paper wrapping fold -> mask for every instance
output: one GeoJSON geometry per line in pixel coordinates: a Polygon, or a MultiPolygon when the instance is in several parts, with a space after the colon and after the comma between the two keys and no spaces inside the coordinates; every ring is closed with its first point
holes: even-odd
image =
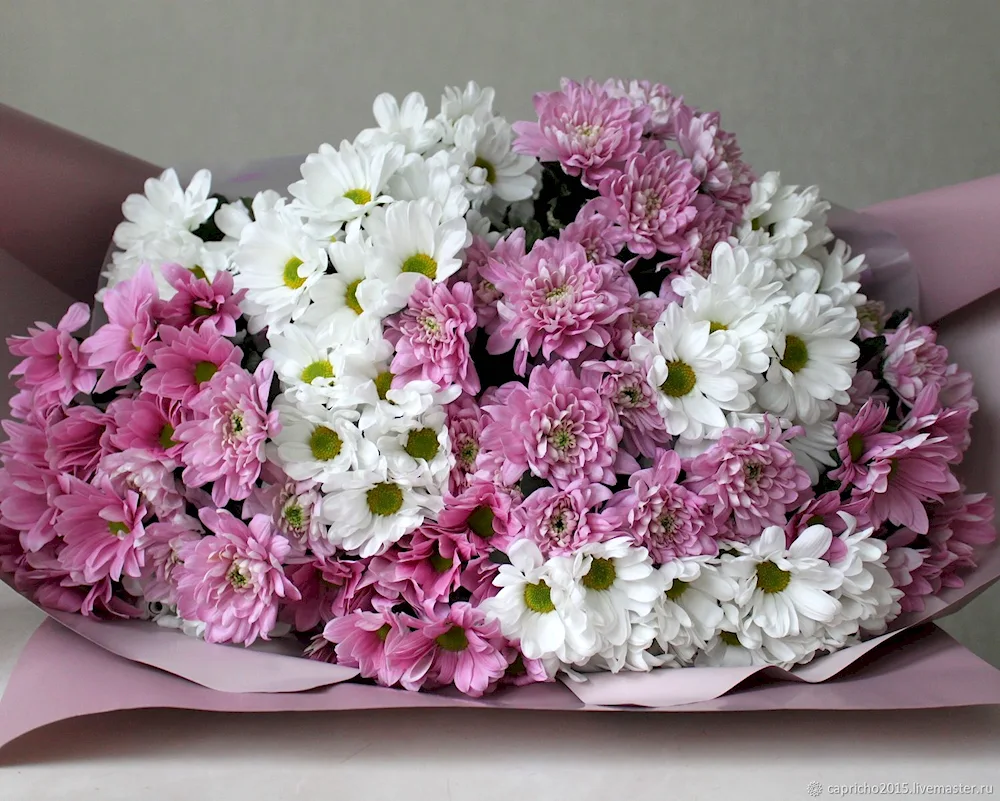
{"type": "MultiPolygon", "coordinates": [[[[774,668],[717,668],[657,671],[647,674],[595,674],[585,681],[507,689],[481,702],[448,693],[412,693],[346,682],[356,671],[265,650],[211,645],[141,622],[101,622],[57,613],[38,630],[23,652],[0,705],[0,745],[28,730],[64,718],[126,708],[163,707],[237,711],[262,711],[441,706],[558,709],[637,708],[692,711],[797,708],[826,709],[901,708],[1000,703],[1000,672],[977,658],[936,628],[901,631],[957,607],[1000,577],[1000,550],[993,548],[964,586],[928,600],[926,612],[903,619],[886,635],[813,661],[790,672],[774,668]],[[72,665],[72,683],[66,680],[67,665],[72,665]]],[[[926,321],[962,309],[966,310],[940,322],[942,337],[975,376],[982,409],[977,418],[973,446],[960,470],[971,490],[1000,494],[1000,476],[989,437],[980,436],[983,428],[995,432],[1000,422],[1000,374],[993,359],[1000,350],[1000,304],[984,302],[965,308],[1000,286],[1000,272],[992,260],[991,232],[1000,228],[1000,176],[878,205],[860,216],[838,211],[833,220],[838,233],[887,269],[876,277],[876,291],[902,295],[900,303],[918,303],[926,321]],[[919,276],[919,288],[907,283],[911,261],[919,276]]],[[[153,168],[98,146],[83,147],[77,137],[46,128],[44,146],[20,149],[24,158],[40,161],[36,169],[22,163],[15,178],[3,178],[9,191],[34,191],[31,215],[53,214],[47,200],[64,216],[61,226],[82,231],[97,219],[86,206],[84,187],[70,206],[31,182],[52,172],[43,162],[64,163],[73,155],[79,174],[112,176],[92,188],[103,198],[114,192],[116,221],[121,201],[153,168]]],[[[80,282],[55,272],[42,251],[31,269],[0,252],[0,269],[22,289],[20,299],[0,298],[7,334],[19,331],[35,319],[57,319],[80,282]]],[[[293,165],[291,158],[257,163],[227,182],[226,191],[245,194],[284,183],[293,165]]],[[[13,236],[5,229],[0,244],[15,252],[34,255],[23,231],[43,232],[22,218],[13,236]]],[[[80,265],[90,278],[96,275],[107,240],[80,265]]]]}

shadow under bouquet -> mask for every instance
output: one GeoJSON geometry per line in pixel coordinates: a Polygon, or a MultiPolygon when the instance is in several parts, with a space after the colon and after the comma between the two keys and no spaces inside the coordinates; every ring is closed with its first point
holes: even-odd
{"type": "Polygon", "coordinates": [[[509,124],[493,110],[493,91],[476,85],[446,90],[436,117],[418,94],[375,99],[376,127],[305,157],[298,180],[245,195],[213,193],[210,173],[199,170],[186,187],[170,169],[125,201],[92,326],[87,304],[74,304],[55,327],[43,323],[7,344],[20,361],[0,473],[0,566],[17,590],[48,610],[98,618],[140,618],[206,641],[258,647],[268,639],[383,686],[417,690],[451,687],[476,698],[506,684],[588,680],[594,674],[713,667],[792,667],[869,639],[965,580],[995,536],[992,499],[968,492],[953,472],[971,442],[972,378],[894,296],[868,297],[869,264],[833,233],[820,192],[752,171],[717,114],[698,111],[659,83],[565,81],[559,90],[535,95],[536,120],[509,124]]]}

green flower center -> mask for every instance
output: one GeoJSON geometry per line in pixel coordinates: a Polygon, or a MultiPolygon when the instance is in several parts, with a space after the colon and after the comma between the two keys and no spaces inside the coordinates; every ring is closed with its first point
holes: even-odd
{"type": "Polygon", "coordinates": [[[437,263],[431,256],[422,253],[418,253],[407,258],[403,263],[401,268],[401,272],[406,273],[415,273],[423,275],[433,280],[436,279],[437,269],[437,263]]]}
{"type": "Polygon", "coordinates": [[[302,287],[306,280],[299,275],[299,268],[304,262],[300,259],[296,257],[292,257],[286,263],[283,270],[283,282],[289,289],[296,290],[302,287]]]}
{"type": "Polygon", "coordinates": [[[218,366],[212,362],[208,361],[201,361],[196,364],[194,368],[194,379],[197,384],[201,384],[211,379],[218,371],[218,366]]]}
{"type": "Polygon", "coordinates": [[[301,373],[301,379],[304,383],[309,384],[319,378],[334,378],[334,371],[331,362],[327,360],[319,360],[313,362],[304,368],[301,373]]]}
{"type": "Polygon", "coordinates": [[[471,466],[475,461],[479,452],[479,448],[478,444],[475,440],[468,438],[462,442],[458,450],[457,456],[459,461],[466,466],[471,466]]]}
{"type": "Polygon", "coordinates": [[[206,307],[196,303],[192,305],[192,312],[195,317],[207,317],[212,315],[215,313],[215,309],[211,307],[206,307]]]}
{"type": "Polygon", "coordinates": [[[244,415],[238,410],[234,410],[230,415],[230,432],[235,437],[240,437],[244,432],[244,415]]]}
{"type": "Polygon", "coordinates": [[[534,584],[526,584],[524,590],[524,598],[526,606],[531,610],[535,612],[545,614],[555,611],[555,607],[551,599],[551,593],[550,588],[544,580],[534,584]]]}
{"type": "Polygon", "coordinates": [[[385,517],[396,514],[403,506],[403,494],[401,489],[398,485],[388,482],[384,482],[376,485],[367,491],[366,496],[367,505],[372,514],[385,517]]]}
{"type": "Polygon", "coordinates": [[[494,184],[496,180],[496,170],[494,165],[489,161],[480,156],[475,159],[473,166],[483,169],[486,174],[486,181],[490,184],[494,184]]]}
{"type": "Polygon", "coordinates": [[[548,440],[552,447],[559,451],[565,451],[575,449],[576,441],[575,436],[568,425],[563,424],[556,427],[549,435],[548,440]]]}
{"type": "Polygon", "coordinates": [[[363,310],[357,298],[357,293],[359,286],[363,279],[359,278],[349,283],[346,288],[345,293],[345,305],[358,315],[362,315],[363,310]]]}
{"type": "Polygon", "coordinates": [[[443,556],[436,547],[429,559],[431,565],[435,571],[442,574],[451,570],[454,565],[453,559],[443,556]]]}
{"type": "Polygon", "coordinates": [[[724,331],[728,330],[728,326],[723,323],[715,321],[710,321],[710,333],[713,333],[717,331],[724,331]]]}
{"type": "Polygon", "coordinates": [[[638,405],[642,398],[642,390],[638,387],[633,385],[621,389],[619,395],[619,406],[627,408],[633,408],[638,405]]]}
{"type": "Polygon", "coordinates": [[[419,322],[428,334],[439,334],[442,329],[440,322],[432,315],[428,314],[420,318],[419,322]]]}
{"type": "Polygon", "coordinates": [[[720,631],[719,636],[723,643],[729,646],[736,647],[741,647],[741,643],[736,633],[727,631],[720,631]]]}
{"type": "Polygon", "coordinates": [[[381,400],[386,400],[387,393],[391,388],[392,382],[395,376],[389,371],[383,371],[378,374],[374,380],[375,385],[378,396],[381,400]]]}
{"type": "Polygon", "coordinates": [[[763,465],[757,462],[748,462],[744,468],[744,473],[745,479],[748,483],[755,484],[759,479],[763,471],[763,465]]]}
{"type": "Polygon", "coordinates": [[[468,646],[468,640],[464,629],[459,626],[452,626],[449,630],[435,638],[436,643],[444,650],[452,652],[460,652],[465,650],[468,646]]]}
{"type": "Polygon", "coordinates": [[[786,335],[785,340],[785,348],[784,355],[779,363],[791,372],[796,373],[803,369],[809,361],[809,355],[807,345],[801,338],[795,335],[786,335]]]}
{"type": "Polygon", "coordinates": [[[233,588],[238,590],[246,587],[249,583],[249,578],[245,575],[237,564],[233,564],[228,572],[226,577],[233,588]]]}
{"type": "Polygon", "coordinates": [[[476,507],[467,519],[467,524],[472,532],[484,539],[488,539],[495,535],[495,531],[494,526],[495,514],[492,508],[488,506],[481,505],[476,507]]]}
{"type": "Polygon", "coordinates": [[[329,461],[334,459],[341,453],[343,442],[339,435],[331,428],[321,425],[314,428],[309,439],[309,448],[315,460],[322,461],[329,461]]]}
{"type": "Polygon", "coordinates": [[[178,444],[172,439],[175,432],[174,427],[168,422],[163,425],[158,440],[161,447],[166,450],[178,444]]]}
{"type": "Polygon", "coordinates": [[[757,583],[757,587],[767,594],[775,594],[784,591],[788,586],[790,582],[791,574],[781,569],[774,563],[770,561],[764,561],[757,565],[756,571],[757,583]]]}
{"type": "Polygon", "coordinates": [[[343,197],[350,200],[357,205],[364,205],[370,203],[372,199],[372,195],[368,190],[361,188],[349,189],[344,193],[343,197]]]}
{"type": "Polygon", "coordinates": [[[559,300],[565,297],[569,294],[569,287],[562,285],[551,288],[546,294],[546,300],[550,302],[559,300]]]}
{"type": "Polygon", "coordinates": [[[293,530],[301,530],[305,521],[305,514],[303,508],[295,503],[286,507],[283,511],[283,517],[288,527],[293,530]]]}
{"type": "Polygon", "coordinates": [[[660,386],[660,390],[670,397],[680,398],[687,395],[694,389],[696,381],[696,375],[693,369],[687,364],[681,361],[672,361],[667,363],[668,371],[666,379],[660,386]]]}
{"type": "Polygon", "coordinates": [[[381,642],[385,642],[391,630],[390,624],[383,624],[379,629],[374,632],[375,634],[381,642]]]}
{"type": "Polygon", "coordinates": [[[122,538],[126,536],[130,533],[130,529],[128,525],[122,522],[112,521],[107,524],[109,532],[117,538],[122,538]]]}
{"type": "Polygon", "coordinates": [[[671,585],[666,591],[666,597],[672,601],[677,601],[682,596],[689,586],[687,581],[674,580],[671,585]]]}
{"type": "Polygon", "coordinates": [[[603,591],[609,589],[613,584],[616,578],[616,571],[613,560],[600,558],[593,558],[588,573],[581,579],[584,586],[591,590],[598,591],[603,591]]]}
{"type": "Polygon", "coordinates": [[[862,435],[856,432],[850,435],[847,442],[850,458],[854,463],[860,460],[865,450],[865,443],[862,435]]]}
{"type": "Polygon", "coordinates": [[[430,462],[438,454],[440,446],[438,441],[437,432],[430,428],[423,428],[409,433],[404,449],[408,455],[416,459],[422,459],[430,462]]]}
{"type": "Polygon", "coordinates": [[[671,511],[666,511],[659,519],[658,521],[665,534],[669,535],[673,535],[677,527],[677,521],[675,513],[671,511]]]}

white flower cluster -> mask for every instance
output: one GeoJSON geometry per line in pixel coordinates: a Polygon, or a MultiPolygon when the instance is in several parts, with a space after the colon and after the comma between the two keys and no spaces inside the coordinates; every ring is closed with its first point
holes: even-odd
{"type": "Polygon", "coordinates": [[[671,287],[679,301],[670,305],[648,335],[637,334],[630,358],[644,367],[668,432],[678,437],[677,450],[690,454],[704,450],[729,426],[759,429],[766,415],[779,419],[783,427],[802,426],[804,433],[790,440],[789,446],[816,482],[821,467],[833,465],[829,452],[836,446],[832,421],[839,405],[847,404],[860,350],[852,340],[859,328],[858,309],[865,301],[858,278],[863,266],[863,256],[853,257],[844,241],[835,241],[825,219],[829,204],[819,199],[817,189],[781,185],[778,173],[768,173],[752,186],[752,198],[734,238],[715,246],[708,277],[691,270],[674,279],[671,287]]]}
{"type": "Polygon", "coordinates": [[[481,607],[498,620],[505,635],[519,642],[524,656],[541,661],[550,675],[622,670],[647,671],[659,666],[730,666],[771,664],[786,667],[806,662],[819,653],[858,642],[862,634],[880,634],[899,613],[900,590],[894,588],[886,565],[886,542],[873,538],[873,528],[857,531],[854,518],[842,513],[845,526],[835,558],[825,559],[835,538],[829,527],[810,525],[788,546],[783,528],[772,526],[750,544],[727,543],[719,556],[684,557],[655,568],[645,550],[624,537],[586,547],[572,556],[555,556],[545,560],[534,543],[522,539],[509,549],[510,565],[502,566],[496,582],[501,591],[481,607]]]}

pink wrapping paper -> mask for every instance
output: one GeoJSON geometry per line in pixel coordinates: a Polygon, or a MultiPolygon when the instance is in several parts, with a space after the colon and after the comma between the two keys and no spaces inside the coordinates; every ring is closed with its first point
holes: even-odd
{"type": "MultiPolygon", "coordinates": [[[[1000,672],[976,657],[934,626],[921,625],[971,599],[1000,576],[1000,549],[994,547],[964,587],[930,600],[924,614],[906,616],[888,634],[789,671],[772,668],[716,668],[656,671],[646,674],[595,674],[585,681],[507,689],[479,702],[450,693],[414,693],[345,682],[357,672],[283,653],[281,643],[252,649],[212,645],[137,621],[101,622],[55,612],[32,637],[18,661],[0,705],[0,746],[32,729],[62,719],[112,710],[157,707],[234,711],[269,711],[458,706],[577,710],[644,708],[665,711],[716,711],[754,709],[869,709],[931,707],[1000,703],[1000,672]]],[[[942,339],[963,367],[974,371],[981,406],[972,447],[960,471],[971,489],[1000,494],[1000,471],[993,457],[1000,420],[1000,376],[994,360],[1000,346],[1000,304],[997,296],[985,297],[1000,286],[1000,271],[993,262],[990,233],[1000,226],[1000,180],[999,176],[877,205],[863,216],[843,214],[833,221],[839,233],[885,268],[878,280],[889,280],[893,295],[920,307],[924,321],[939,320],[942,339]],[[919,287],[904,285],[911,261],[919,277],[919,287]]],[[[7,335],[38,319],[58,319],[71,297],[86,297],[93,284],[123,200],[156,168],[0,107],[0,269],[19,292],[0,297],[7,335]],[[72,275],[63,275],[45,247],[31,246],[46,239],[39,220],[59,214],[60,226],[87,241],[72,275]],[[63,192],[50,193],[45,178],[59,168],[75,176],[70,203],[63,192]],[[3,200],[19,196],[31,198],[24,204],[3,200]]],[[[289,159],[255,164],[229,183],[227,190],[247,194],[274,183],[274,175],[288,172],[289,159]]]]}

